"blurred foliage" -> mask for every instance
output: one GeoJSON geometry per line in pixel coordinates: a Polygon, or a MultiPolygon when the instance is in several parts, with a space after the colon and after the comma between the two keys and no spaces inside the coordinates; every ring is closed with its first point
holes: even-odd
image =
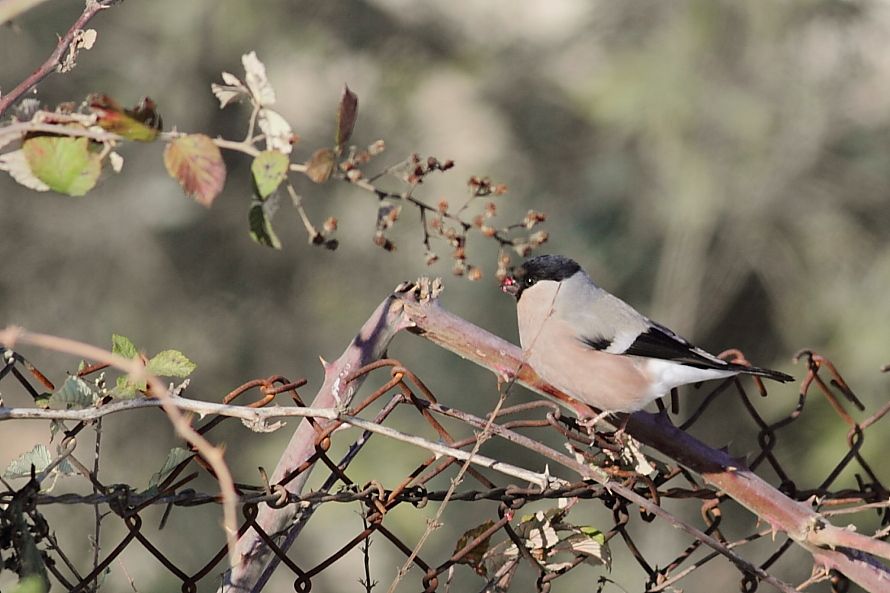
{"type": "MultiPolygon", "coordinates": [[[[281,100],[281,112],[310,146],[330,143],[332,109],[345,81],[363,101],[353,140],[361,145],[385,136],[391,156],[418,152],[456,161],[455,173],[429,180],[428,193],[460,203],[469,175],[488,175],[512,188],[501,209],[520,214],[531,208],[548,212],[552,251],[578,258],[602,285],[710,350],[739,346],[755,363],[803,374],[787,362],[796,349],[808,346],[832,358],[871,411],[886,399],[887,377],[877,370],[890,359],[887,323],[890,318],[890,62],[886,58],[890,6],[869,0],[798,0],[742,3],[725,0],[554,1],[423,4],[402,0],[243,3],[233,0],[126,2],[99,15],[91,25],[100,32],[94,48],[82,54],[74,71],[45,80],[37,95],[49,105],[103,91],[127,104],[146,94],[165,106],[164,120],[232,138],[242,133],[238,119],[219,109],[207,86],[251,49],[262,55],[281,100]]],[[[372,247],[377,200],[350,187],[306,186],[307,209],[316,221],[336,213],[341,247],[335,254],[283,239],[302,233],[296,217],[275,227],[286,247],[277,253],[257,247],[244,232],[245,200],[250,193],[248,164],[230,162],[232,181],[209,212],[186,200],[158,166],[157,146],[128,146],[126,176],[107,178],[87,200],[61,200],[0,179],[1,319],[34,329],[103,344],[114,330],[154,351],[171,343],[195,357],[200,383],[217,391],[193,395],[218,399],[233,385],[272,372],[320,380],[316,356],[336,356],[375,305],[399,281],[428,272],[416,252],[424,248],[416,228],[394,233],[399,250],[391,254],[372,247]]],[[[46,3],[0,33],[0,68],[1,88],[9,89],[39,65],[81,9],[80,2],[46,3]]],[[[441,398],[478,413],[496,399],[491,378],[432,348],[399,345],[390,353],[421,374],[441,398]]],[[[490,284],[449,280],[445,306],[495,332],[515,337],[514,307],[490,284]]],[[[4,427],[2,466],[38,440],[36,427],[4,427]],[[29,442],[21,451],[6,443],[29,442]]],[[[273,460],[288,438],[281,430],[258,445],[255,456],[273,460]]],[[[816,430],[798,444],[815,466],[827,431],[816,430]]],[[[734,439],[740,455],[746,438],[719,424],[705,440],[734,439]]],[[[797,398],[774,388],[766,405],[786,411],[797,398]]],[[[145,445],[121,438],[121,454],[145,445]]],[[[448,277],[448,260],[431,270],[448,277]]],[[[712,578],[701,590],[722,590],[712,578]]],[[[818,420],[821,403],[807,410],[818,420]]],[[[871,439],[865,449],[887,447],[871,439]]]]}

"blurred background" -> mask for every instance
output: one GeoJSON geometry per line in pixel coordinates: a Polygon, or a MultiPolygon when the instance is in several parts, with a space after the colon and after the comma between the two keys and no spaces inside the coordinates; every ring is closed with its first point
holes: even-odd
{"type": "MultiPolygon", "coordinates": [[[[156,100],[166,128],[242,138],[249,110],[242,105],[220,110],[209,88],[223,70],[242,75],[241,54],[256,50],[278,95],[278,108],[302,139],[294,153],[299,161],[333,140],[335,107],[344,82],[359,96],[359,119],[352,141],[363,146],[383,137],[388,148],[369,170],[379,170],[415,152],[457,162],[454,171],[428,178],[418,195],[430,202],[462,203],[469,175],[485,175],[511,189],[496,201],[504,223],[519,221],[529,208],[545,211],[551,240],[542,250],[576,258],[602,286],[711,351],[738,346],[756,364],[804,375],[790,360],[798,348],[812,348],[833,360],[871,413],[887,400],[890,314],[890,5],[883,1],[793,0],[777,2],[627,0],[620,2],[573,0],[421,3],[404,0],[246,3],[234,0],[128,1],[97,16],[90,25],[99,32],[95,48],[81,53],[75,71],[44,80],[36,97],[50,105],[105,91],[127,106],[146,94],[156,100]]],[[[210,211],[190,202],[164,171],[160,144],[124,146],[125,168],[82,199],[31,191],[0,175],[0,322],[110,347],[111,333],[124,334],[149,353],[177,347],[198,363],[190,396],[216,400],[248,379],[275,374],[311,379],[303,397],[311,397],[323,377],[317,357],[336,358],[368,315],[398,282],[428,273],[445,276],[444,306],[475,323],[516,342],[513,302],[498,291],[493,278],[497,248],[477,238],[469,246],[470,257],[486,274],[478,283],[452,277],[445,245],[438,265],[426,268],[416,212],[405,209],[391,236],[399,249],[390,254],[372,245],[377,199],[343,184],[297,181],[313,220],[338,217],[340,248],[334,252],[309,246],[295,211],[284,203],[274,222],[285,248],[278,252],[258,246],[248,238],[249,159],[227,153],[227,186],[210,211]]],[[[416,338],[401,335],[389,352],[421,376],[444,403],[482,414],[497,400],[493,377],[416,338]]],[[[82,9],[82,1],[49,1],[0,30],[0,89],[9,91],[42,62],[82,9]]],[[[105,423],[106,481],[145,483],[176,441],[161,414],[149,411],[105,423]]],[[[816,398],[785,454],[805,485],[844,455],[846,427],[816,398]]],[[[229,462],[244,481],[257,482],[256,465],[272,468],[294,425],[267,436],[233,425],[216,437],[227,441],[229,462]]],[[[199,515],[179,513],[179,529],[162,532],[182,550],[183,561],[204,559],[220,542],[217,510],[207,508],[201,529],[186,529],[199,515]]],[[[730,399],[697,436],[742,456],[755,430],[727,421],[737,403],[730,399]]],[[[19,423],[0,426],[0,466],[49,437],[46,425],[19,423]]],[[[685,583],[686,591],[730,590],[739,575],[725,563],[700,572],[685,583]]],[[[368,478],[398,480],[421,454],[382,442],[379,449],[407,460],[367,469],[368,478]]],[[[124,563],[141,590],[160,590],[169,582],[151,561],[134,555],[124,563]]],[[[319,591],[356,587],[361,556],[355,555],[317,584],[319,591]]],[[[784,416],[798,401],[795,387],[774,386],[761,411],[767,419],[784,416]]],[[[376,578],[387,586],[402,558],[381,540],[372,550],[376,578]]],[[[42,351],[22,352],[59,382],[78,362],[42,351]]],[[[643,577],[618,549],[611,577],[631,591],[642,587],[643,577]]],[[[325,554],[326,532],[308,530],[294,556],[309,563],[325,554]]],[[[358,527],[357,509],[337,506],[315,519],[358,527]]],[[[596,569],[583,568],[554,586],[556,592],[587,583],[596,569]]],[[[456,535],[438,531],[427,552],[450,555],[456,535]]],[[[680,534],[650,527],[652,555],[680,534]]],[[[421,533],[426,524],[406,511],[401,534],[421,533]]],[[[875,432],[865,442],[866,457],[887,449],[875,432]]],[[[86,536],[68,534],[85,559],[90,556],[86,536]]],[[[494,507],[468,506],[458,510],[488,518],[494,507]]],[[[3,393],[6,405],[28,405],[24,394],[3,393]]],[[[511,450],[492,442],[486,452],[510,460],[511,450]]],[[[809,565],[785,567],[791,577],[807,578],[809,565]]],[[[113,591],[126,583],[122,570],[115,570],[113,591]]],[[[467,587],[481,582],[466,573],[467,587]]]]}

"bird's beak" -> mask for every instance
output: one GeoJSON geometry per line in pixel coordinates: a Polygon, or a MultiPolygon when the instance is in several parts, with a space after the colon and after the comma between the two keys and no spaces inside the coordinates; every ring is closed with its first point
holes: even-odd
{"type": "Polygon", "coordinates": [[[512,276],[507,276],[502,280],[501,285],[501,290],[505,293],[510,295],[516,297],[519,291],[519,284],[512,276]]]}

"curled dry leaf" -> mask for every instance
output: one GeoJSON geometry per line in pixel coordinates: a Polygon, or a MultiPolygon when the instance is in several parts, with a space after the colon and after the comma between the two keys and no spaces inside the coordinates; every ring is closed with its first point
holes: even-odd
{"type": "Polygon", "coordinates": [[[220,109],[224,108],[229,104],[242,98],[250,95],[250,91],[244,83],[233,74],[224,71],[220,74],[225,84],[221,85],[216,83],[211,83],[211,89],[213,93],[220,102],[220,109]]]}
{"type": "Polygon", "coordinates": [[[342,153],[343,148],[352,135],[357,118],[358,97],[345,85],[340,100],[337,115],[337,129],[335,139],[336,147],[338,154],[342,153]]]}
{"type": "Polygon", "coordinates": [[[222,190],[225,182],[226,169],[219,149],[208,136],[201,134],[193,134],[179,137],[169,142],[165,148],[163,157],[165,166],[169,174],[180,183],[186,194],[205,206],[209,207],[222,190]]]}
{"type": "Polygon", "coordinates": [[[20,149],[0,155],[0,170],[7,171],[16,182],[30,189],[37,191],[49,191],[50,187],[34,175],[28,163],[23,150],[20,149]]]}
{"type": "Polygon", "coordinates": [[[124,163],[124,159],[118,152],[111,151],[108,156],[110,165],[115,173],[119,173],[122,169],[124,163]]]}
{"type": "Polygon", "coordinates": [[[323,148],[315,151],[309,161],[305,162],[306,170],[305,174],[315,183],[323,183],[329,179],[334,167],[334,154],[332,150],[328,148],[323,148]]]}
{"type": "Polygon", "coordinates": [[[133,109],[126,109],[109,96],[102,94],[94,94],[89,97],[89,107],[97,118],[97,123],[102,129],[134,141],[150,142],[156,139],[162,127],[162,121],[157,109],[157,105],[152,99],[145,97],[133,109]]]}
{"type": "Polygon", "coordinates": [[[245,69],[247,86],[257,105],[264,106],[274,105],[276,99],[275,93],[268,80],[265,67],[263,63],[258,59],[255,50],[242,56],[242,63],[245,69]]]}
{"type": "Polygon", "coordinates": [[[265,136],[266,145],[268,150],[273,150],[278,151],[286,155],[291,153],[292,149],[292,140],[294,135],[290,126],[287,122],[278,112],[264,108],[259,111],[257,124],[265,136]]]}

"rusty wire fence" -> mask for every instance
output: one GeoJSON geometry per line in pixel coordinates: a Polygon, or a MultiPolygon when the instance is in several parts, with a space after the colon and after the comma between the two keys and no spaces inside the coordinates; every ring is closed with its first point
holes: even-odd
{"type": "MultiPolygon", "coordinates": [[[[639,570],[629,580],[636,591],[682,591],[684,578],[714,563],[736,574],[740,589],[747,592],[778,585],[808,590],[843,591],[855,589],[840,573],[816,570],[806,581],[785,584],[769,571],[794,547],[792,540],[762,525],[741,538],[724,533],[725,518],[745,511],[727,504],[727,498],[679,464],[645,458],[626,435],[589,432],[555,405],[545,400],[518,406],[503,405],[493,422],[443,405],[415,374],[394,360],[382,360],[354,372],[350,380],[370,373],[378,388],[354,403],[349,413],[386,426],[397,409],[409,410],[438,435],[439,441],[457,449],[473,450],[479,439],[501,439],[552,459],[596,464],[616,480],[660,506],[669,499],[699,508],[699,528],[743,556],[748,543],[773,537],[769,558],[758,563],[760,573],[738,567],[691,537],[672,554],[673,560],[656,567],[630,526],[647,521],[652,529],[670,529],[670,525],[592,480],[555,481],[544,489],[433,452],[417,466],[405,467],[400,482],[355,482],[351,466],[371,438],[384,438],[367,430],[356,439],[337,429],[341,423],[317,424],[313,457],[278,484],[236,482],[241,516],[239,534],[255,529],[274,553],[278,572],[286,571],[296,591],[322,590],[312,586],[323,572],[335,570],[349,552],[359,551],[364,557],[365,574],[351,590],[386,590],[390,583],[370,572],[368,558],[384,542],[401,554],[408,570],[399,585],[402,590],[448,591],[456,569],[478,574],[477,591],[558,591],[558,580],[575,571],[590,570],[589,591],[621,590],[607,570],[589,565],[608,565],[613,556],[632,558],[639,570]],[[451,526],[453,555],[436,558],[389,524],[388,516],[395,507],[420,508],[443,503],[498,502],[497,511],[485,522],[451,526]],[[364,509],[362,527],[349,532],[342,523],[324,533],[335,540],[338,550],[313,565],[289,547],[322,505],[359,501],[364,509]],[[256,519],[260,506],[302,505],[285,539],[263,532],[256,519]],[[585,499],[595,499],[611,513],[611,525],[574,526],[567,517],[572,506],[585,499]],[[311,469],[326,476],[320,488],[300,495],[290,493],[282,486],[311,469]],[[566,448],[558,452],[539,442],[543,430],[558,436],[566,448]],[[536,583],[510,582],[520,565],[536,573],[536,583]],[[351,438],[346,454],[333,459],[329,453],[334,440],[351,438]],[[524,516],[531,502],[553,500],[552,510],[524,516]],[[448,489],[434,489],[429,485],[438,475],[453,479],[448,489]],[[446,430],[442,423],[460,426],[461,431],[446,430]],[[774,578],[770,586],[762,582],[765,573],[774,578]],[[367,546],[372,537],[378,547],[367,546]]],[[[40,489],[48,471],[34,472],[31,479],[4,480],[0,492],[0,554],[5,568],[23,574],[41,564],[55,586],[71,591],[97,591],[106,570],[126,549],[152,559],[187,592],[215,589],[227,565],[224,537],[200,567],[186,567],[174,554],[155,542],[158,529],[176,529],[176,525],[149,525],[144,516],[151,507],[178,507],[177,513],[219,503],[218,492],[199,492],[190,486],[209,466],[194,453],[173,467],[154,488],[143,492],[127,485],[103,483],[89,468],[93,451],[78,450],[78,436],[91,422],[67,424],[51,466],[66,460],[90,483],[93,494],[47,494],[40,489]],[[96,551],[89,565],[78,565],[56,536],[64,528],[45,519],[47,505],[91,506],[104,523],[115,521],[126,529],[123,538],[96,551]]],[[[885,540],[890,532],[887,489],[879,474],[883,460],[865,460],[861,450],[867,435],[890,408],[889,404],[857,423],[846,408],[861,405],[838,371],[826,358],[804,352],[808,367],[797,406],[782,419],[768,424],[758,412],[750,383],[732,379],[716,385],[681,427],[689,430],[719,397],[739,397],[759,448],[745,461],[789,497],[809,502],[826,515],[867,513],[880,524],[873,537],[885,540]],[[794,469],[774,454],[780,439],[794,429],[812,395],[824,397],[847,428],[846,441],[834,443],[841,457],[818,484],[798,483],[794,469]],[[857,486],[837,485],[841,472],[853,473],[857,486]]],[[[246,382],[225,397],[224,403],[248,406],[306,405],[298,390],[306,383],[277,376],[246,382]]],[[[57,385],[17,352],[6,351],[0,379],[1,393],[22,388],[37,401],[57,385]]],[[[211,439],[224,417],[214,417],[197,424],[201,433],[211,439]]],[[[102,364],[82,368],[76,375],[87,380],[103,369],[102,364]]],[[[409,431],[400,421],[402,430],[413,435],[421,431],[415,423],[409,431]]],[[[96,403],[99,408],[112,402],[107,397],[96,403]]],[[[428,529],[428,537],[446,536],[428,529]]],[[[418,509],[418,523],[427,521],[418,509]]]]}

